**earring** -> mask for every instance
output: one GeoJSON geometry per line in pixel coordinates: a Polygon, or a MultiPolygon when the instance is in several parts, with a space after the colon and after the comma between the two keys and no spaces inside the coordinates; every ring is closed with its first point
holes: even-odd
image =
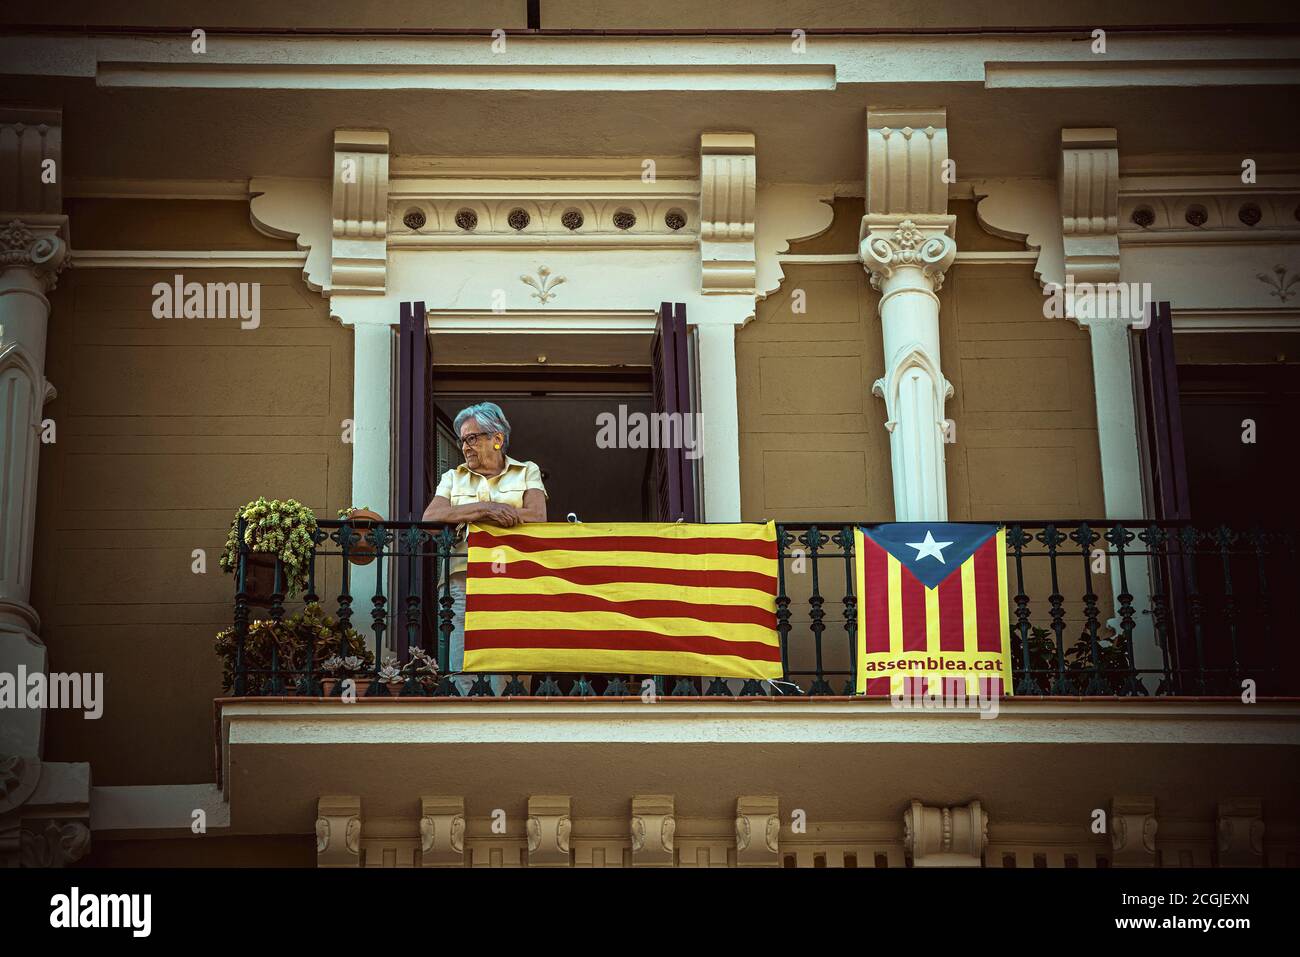
{"type": "Polygon", "coordinates": [[[500,444],[494,444],[494,447],[493,445],[494,450],[500,450],[501,446],[500,444]]]}

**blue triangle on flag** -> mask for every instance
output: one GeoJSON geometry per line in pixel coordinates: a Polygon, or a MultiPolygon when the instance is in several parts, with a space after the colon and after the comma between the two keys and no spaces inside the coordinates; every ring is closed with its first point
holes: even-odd
{"type": "Polygon", "coordinates": [[[921,522],[917,523],[891,523],[861,527],[864,535],[874,541],[894,557],[926,587],[933,589],[954,572],[981,546],[998,531],[1000,526],[993,524],[921,522]]]}

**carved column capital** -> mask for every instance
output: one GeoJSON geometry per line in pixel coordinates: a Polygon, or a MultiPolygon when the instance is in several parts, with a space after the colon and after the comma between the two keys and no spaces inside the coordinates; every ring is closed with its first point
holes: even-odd
{"type": "Polygon", "coordinates": [[[60,222],[39,222],[16,218],[0,223],[0,271],[15,267],[29,269],[44,292],[56,288],[58,275],[69,263],[68,243],[61,233],[66,233],[66,216],[53,217],[60,222]]]}
{"type": "Polygon", "coordinates": [[[572,826],[570,815],[570,798],[566,796],[533,795],[529,798],[527,823],[528,859],[529,866],[571,867],[570,842],[572,826]]]}
{"type": "Polygon", "coordinates": [[[983,809],[979,801],[956,807],[928,807],[914,799],[904,813],[905,845],[916,867],[942,866],[959,867],[982,867],[982,854],[987,845],[988,814],[983,809]]]}
{"type": "Polygon", "coordinates": [[[673,795],[637,795],[632,800],[631,832],[632,846],[632,862],[634,867],[675,867],[675,853],[674,842],[676,825],[673,795]]]}
{"type": "Polygon", "coordinates": [[[1156,852],[1155,837],[1158,827],[1155,799],[1151,797],[1116,797],[1112,799],[1110,822],[1112,852],[1112,867],[1150,867],[1156,864],[1156,852]]]}
{"type": "Polygon", "coordinates": [[[901,277],[911,280],[903,287],[936,293],[941,289],[945,273],[955,259],[956,245],[951,236],[955,217],[944,215],[916,219],[869,215],[864,217],[859,252],[873,287],[887,296],[901,290],[891,286],[889,280],[899,277],[901,271],[912,270],[911,274],[901,277]]]}
{"type": "Polygon", "coordinates": [[[736,834],[737,866],[780,866],[779,847],[780,814],[778,796],[743,796],[737,799],[736,834]]]}
{"type": "Polygon", "coordinates": [[[317,867],[360,867],[361,811],[361,802],[358,796],[323,796],[318,799],[318,815],[315,826],[317,842],[317,867]]]}
{"type": "Polygon", "coordinates": [[[421,817],[419,825],[421,840],[421,866],[463,866],[465,829],[464,798],[457,796],[426,796],[421,798],[421,817]]]}
{"type": "Polygon", "coordinates": [[[1217,862],[1219,867],[1260,867],[1264,865],[1264,849],[1263,842],[1265,826],[1262,814],[1262,801],[1257,798],[1240,798],[1220,802],[1217,811],[1218,857],[1217,862]]]}

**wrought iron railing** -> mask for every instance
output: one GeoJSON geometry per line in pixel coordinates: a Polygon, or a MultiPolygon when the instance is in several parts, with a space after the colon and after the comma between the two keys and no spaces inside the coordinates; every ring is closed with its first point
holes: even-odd
{"type": "MultiPolygon", "coordinates": [[[[454,611],[449,585],[451,557],[465,549],[451,527],[426,522],[391,522],[362,530],[347,522],[321,521],[301,597],[290,604],[285,595],[286,570],[279,560],[266,565],[262,591],[263,618],[253,617],[257,557],[244,548],[237,563],[234,625],[225,632],[227,690],[236,696],[341,693],[322,666],[331,655],[346,656],[364,649],[371,656],[358,685],[366,696],[580,696],[654,693],[672,696],[851,695],[858,619],[853,570],[853,523],[777,523],[780,553],[776,618],[785,680],[778,682],[697,677],[575,674],[450,675],[448,669],[454,611]],[[380,663],[392,653],[407,667],[399,682],[380,682],[380,663]],[[410,667],[413,648],[437,661],[437,679],[410,667]],[[368,579],[365,595],[352,592],[358,574],[368,579]],[[361,551],[374,553],[368,566],[353,565],[361,551]]],[[[1285,695],[1300,692],[1300,660],[1289,603],[1300,591],[1294,531],[1201,528],[1178,522],[1007,521],[1008,630],[1016,695],[1064,696],[1211,695],[1285,695]]]]}

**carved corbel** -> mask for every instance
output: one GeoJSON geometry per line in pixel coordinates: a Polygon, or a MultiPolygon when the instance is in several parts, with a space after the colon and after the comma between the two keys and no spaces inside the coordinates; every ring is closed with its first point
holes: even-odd
{"type": "Polygon", "coordinates": [[[384,293],[386,286],[387,231],[389,178],[389,136],[387,131],[367,130],[336,130],[334,137],[334,161],[332,211],[331,286],[333,292],[359,292],[384,293]]]}
{"type": "Polygon", "coordinates": [[[737,799],[736,834],[737,866],[780,866],[779,847],[780,814],[778,796],[744,796],[737,799]]]}
{"type": "Polygon", "coordinates": [[[674,847],[675,827],[674,799],[672,795],[640,795],[632,798],[631,834],[633,867],[675,867],[675,851],[674,847]]]}
{"type": "Polygon", "coordinates": [[[1112,852],[1112,867],[1150,867],[1156,864],[1155,836],[1157,831],[1156,807],[1154,797],[1114,797],[1112,801],[1110,820],[1112,852]]]}
{"type": "Polygon", "coordinates": [[[318,815],[315,826],[317,842],[317,867],[360,867],[361,807],[360,798],[355,796],[323,796],[318,799],[318,815]]]}
{"type": "Polygon", "coordinates": [[[534,795],[529,798],[527,827],[528,859],[529,866],[571,867],[570,841],[571,832],[570,801],[569,796],[544,796],[534,795]]]}
{"type": "Polygon", "coordinates": [[[465,833],[464,798],[456,796],[426,796],[421,798],[421,814],[420,825],[422,866],[464,866],[464,841],[465,833]]]}
{"type": "Polygon", "coordinates": [[[905,847],[912,858],[914,867],[982,867],[982,856],[987,844],[988,813],[983,810],[980,801],[974,801],[964,806],[938,808],[925,806],[918,800],[913,800],[904,814],[905,847]]]}
{"type": "MultiPolygon", "coordinates": [[[[1116,129],[1111,128],[1062,129],[1060,166],[1058,179],[1066,286],[1116,282],[1120,274],[1118,231],[1118,154],[1116,129]]],[[[1066,316],[1073,316],[1072,303],[1066,302],[1066,316]]]]}
{"type": "Polygon", "coordinates": [[[1262,802],[1257,798],[1240,798],[1220,802],[1217,809],[1218,867],[1260,867],[1264,865],[1264,849],[1263,842],[1265,826],[1262,815],[1262,802]]]}
{"type": "Polygon", "coordinates": [[[755,243],[756,221],[756,168],[755,139],[752,133],[703,133],[700,142],[700,225],[701,291],[706,294],[754,294],[756,289],[756,258],[755,243]]]}

